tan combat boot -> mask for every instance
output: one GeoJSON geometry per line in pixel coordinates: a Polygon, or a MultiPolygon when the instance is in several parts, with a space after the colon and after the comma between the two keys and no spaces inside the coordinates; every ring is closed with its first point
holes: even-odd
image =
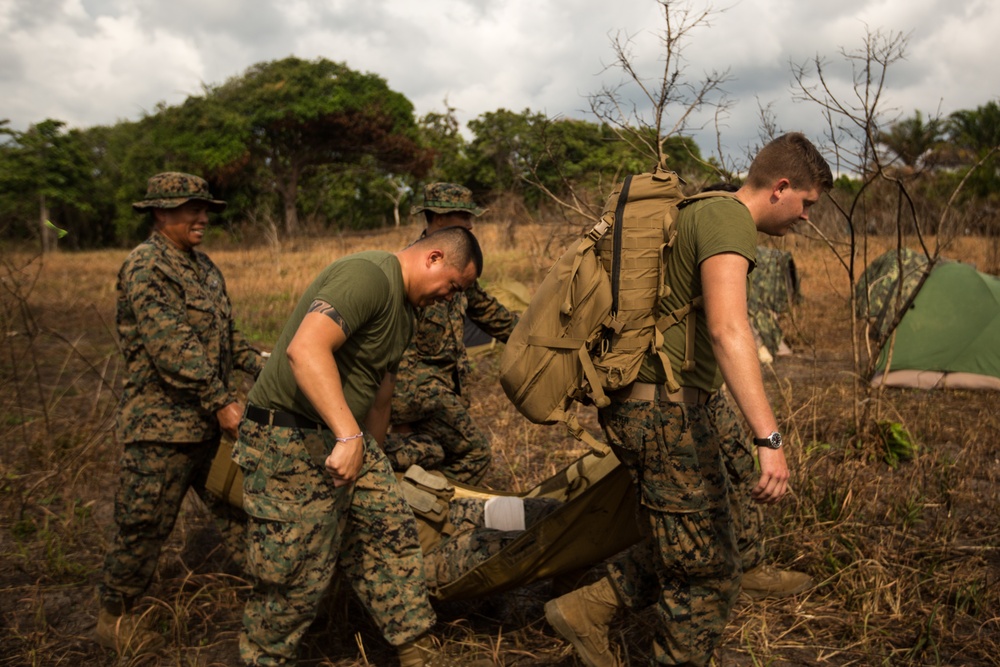
{"type": "Polygon", "coordinates": [[[99,613],[95,634],[97,643],[108,648],[113,649],[122,655],[137,655],[156,652],[166,644],[161,635],[148,629],[144,620],[128,614],[117,616],[102,608],[99,613]]]}
{"type": "Polygon", "coordinates": [[[765,563],[743,573],[741,584],[742,591],[751,598],[756,600],[768,598],[773,599],[780,599],[801,593],[813,585],[813,579],[807,574],[791,570],[781,570],[765,563]]]}
{"type": "Polygon", "coordinates": [[[494,667],[493,660],[472,660],[462,657],[451,657],[442,652],[433,642],[429,636],[426,635],[412,642],[408,642],[398,647],[398,656],[400,667],[494,667]]]}
{"type": "Polygon", "coordinates": [[[619,667],[621,663],[609,644],[609,625],[617,609],[621,604],[609,578],[605,577],[595,583],[549,601],[545,606],[545,615],[549,623],[561,636],[572,644],[580,658],[587,667],[619,667]]]}

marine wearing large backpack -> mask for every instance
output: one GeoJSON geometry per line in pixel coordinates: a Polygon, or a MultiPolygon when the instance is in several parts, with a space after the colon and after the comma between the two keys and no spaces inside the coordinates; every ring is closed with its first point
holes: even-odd
{"type": "Polygon", "coordinates": [[[548,273],[509,338],[501,358],[500,379],[506,395],[523,415],[536,424],[563,423],[577,437],[600,453],[608,450],[581,427],[571,409],[574,402],[602,407],[610,403],[606,393],[627,387],[637,377],[644,355],[657,354],[666,374],[668,391],[678,391],[669,361],[662,352],[663,330],[687,321],[685,369],[693,368],[694,313],[700,306],[700,298],[669,314],[658,316],[657,303],[671,291],[664,281],[665,269],[675,237],[678,210],[692,200],[714,196],[734,196],[727,192],[716,191],[687,196],[681,188],[683,181],[661,163],[653,172],[627,176],[612,192],[605,204],[600,221],[566,251],[548,273]]]}

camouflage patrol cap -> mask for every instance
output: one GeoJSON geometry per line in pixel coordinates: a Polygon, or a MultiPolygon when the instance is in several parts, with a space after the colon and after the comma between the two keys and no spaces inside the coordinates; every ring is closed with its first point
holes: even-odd
{"type": "Polygon", "coordinates": [[[414,206],[411,211],[411,215],[427,210],[443,214],[459,211],[466,211],[477,217],[483,214],[486,209],[478,207],[473,199],[471,190],[463,186],[451,183],[434,183],[424,186],[424,201],[422,205],[414,206]]]}
{"type": "Polygon", "coordinates": [[[226,208],[226,202],[213,199],[205,180],[197,176],[180,172],[163,172],[150,177],[147,182],[147,191],[144,199],[132,204],[133,210],[142,211],[153,208],[169,209],[178,207],[189,201],[193,200],[206,202],[210,211],[219,212],[226,208]]]}

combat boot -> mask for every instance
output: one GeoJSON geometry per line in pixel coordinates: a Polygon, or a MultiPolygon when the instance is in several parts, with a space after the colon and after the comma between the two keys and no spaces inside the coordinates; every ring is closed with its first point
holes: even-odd
{"type": "Polygon", "coordinates": [[[549,601],[545,606],[546,619],[557,633],[572,644],[583,663],[589,667],[619,667],[621,663],[609,643],[609,625],[616,611],[621,604],[609,578],[605,577],[595,583],[549,601]]]}
{"type": "Polygon", "coordinates": [[[166,644],[161,635],[148,629],[144,620],[128,614],[116,615],[109,611],[102,608],[99,613],[95,634],[97,643],[101,645],[114,650],[121,655],[138,655],[156,652],[166,644]]]}
{"type": "Polygon", "coordinates": [[[472,660],[462,657],[451,657],[442,652],[433,642],[429,636],[425,635],[414,641],[405,643],[397,648],[400,667],[494,667],[493,660],[472,660]]]}
{"type": "Polygon", "coordinates": [[[743,574],[741,584],[742,592],[754,600],[765,599],[780,599],[801,593],[814,585],[811,577],[804,573],[791,570],[781,570],[767,564],[761,564],[743,574]]]}

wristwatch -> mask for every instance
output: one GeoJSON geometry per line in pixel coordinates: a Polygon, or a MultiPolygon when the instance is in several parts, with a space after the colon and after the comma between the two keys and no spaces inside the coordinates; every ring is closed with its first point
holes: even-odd
{"type": "Polygon", "coordinates": [[[780,449],[782,445],[782,438],[781,434],[775,431],[765,438],[753,438],[754,445],[758,447],[766,447],[772,449],[780,449]]]}

